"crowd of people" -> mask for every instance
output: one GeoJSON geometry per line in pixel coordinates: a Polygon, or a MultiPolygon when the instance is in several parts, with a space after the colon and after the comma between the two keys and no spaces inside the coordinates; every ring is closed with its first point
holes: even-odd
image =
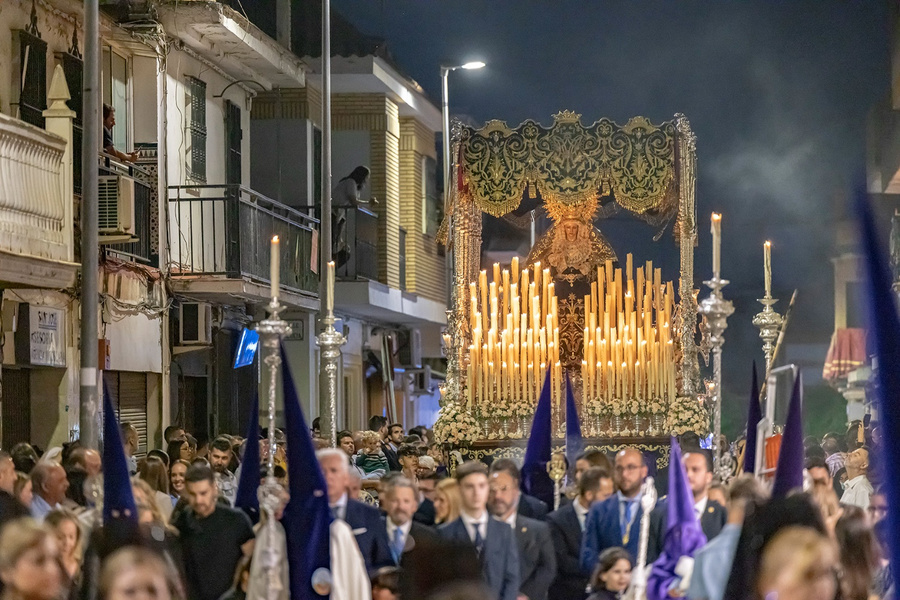
{"type": "MultiPolygon", "coordinates": [[[[596,449],[583,452],[573,464],[558,509],[522,492],[520,466],[508,458],[458,463],[450,473],[447,454],[424,426],[408,429],[374,415],[366,431],[339,431],[335,448],[322,438],[314,421],[311,434],[333,517],[346,523],[356,544],[352,548],[368,579],[365,594],[377,600],[403,598],[531,600],[616,600],[628,588],[638,552],[642,514],[641,489],[648,474],[646,459],[637,448],[626,447],[611,457],[596,449]]],[[[0,576],[4,598],[53,600],[61,598],[229,600],[253,597],[252,570],[261,517],[234,506],[242,470],[253,468],[265,477],[269,443],[263,431],[256,441],[224,434],[204,444],[177,426],[165,430],[165,450],[152,450],[139,458],[137,430],[123,422],[121,436],[142,535],[140,544],[109,544],[98,534],[98,480],[104,468],[100,453],[75,443],[41,453],[26,443],[0,453],[0,576]],[[241,462],[248,444],[258,444],[263,465],[241,462]]],[[[893,597],[891,570],[885,549],[887,505],[873,461],[878,433],[854,423],[847,435],[831,434],[805,440],[806,490],[781,498],[769,498],[766,483],[746,473],[723,483],[714,479],[710,452],[682,439],[682,460],[697,520],[707,542],[691,556],[668,590],[668,597],[696,600],[748,599],[873,600],[893,597]]],[[[667,498],[660,499],[649,517],[648,565],[666,552],[667,498]]],[[[275,478],[287,490],[286,439],[276,429],[275,478]]]]}

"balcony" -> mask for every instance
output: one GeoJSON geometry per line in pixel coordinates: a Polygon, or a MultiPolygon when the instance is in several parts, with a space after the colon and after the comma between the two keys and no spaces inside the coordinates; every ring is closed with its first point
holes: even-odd
{"type": "Polygon", "coordinates": [[[158,253],[153,251],[151,222],[156,219],[151,207],[151,193],[155,178],[148,172],[138,166],[121,162],[108,154],[100,153],[99,173],[100,177],[100,241],[108,253],[154,267],[158,267],[158,253]],[[124,189],[129,191],[121,198],[119,192],[124,189]],[[118,243],[113,243],[123,238],[126,240],[118,243]]]}
{"type": "MultiPolygon", "coordinates": [[[[378,220],[377,214],[365,207],[339,206],[335,208],[335,218],[334,222],[335,234],[338,239],[339,249],[346,243],[348,254],[346,261],[336,271],[336,278],[343,280],[356,280],[361,279],[378,281],[378,265],[377,258],[378,234],[377,230],[378,220]],[[345,221],[342,229],[339,221],[343,218],[345,221]]],[[[336,259],[340,262],[340,256],[336,252],[336,259]]]]}
{"type": "Polygon", "coordinates": [[[71,176],[64,164],[67,146],[65,140],[44,130],[0,113],[0,287],[66,288],[74,285],[78,266],[73,262],[73,197],[67,191],[72,187],[66,185],[71,176]]]}
{"type": "Polygon", "coordinates": [[[318,275],[312,271],[313,243],[317,238],[318,220],[239,185],[192,185],[169,187],[168,227],[170,242],[170,271],[175,291],[200,299],[234,305],[236,297],[251,302],[263,302],[269,298],[270,268],[270,245],[272,236],[278,235],[281,241],[280,284],[282,301],[292,306],[314,310],[318,308],[318,275]]]}

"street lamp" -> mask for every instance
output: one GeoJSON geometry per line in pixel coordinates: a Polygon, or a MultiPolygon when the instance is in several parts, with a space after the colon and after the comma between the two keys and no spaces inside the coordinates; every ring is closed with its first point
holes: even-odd
{"type": "Polygon", "coordinates": [[[448,207],[449,196],[450,168],[451,164],[450,157],[449,105],[448,90],[448,76],[450,72],[460,69],[471,70],[480,69],[485,67],[485,63],[480,61],[475,61],[456,66],[441,66],[442,91],[443,149],[444,197],[444,206],[446,211],[448,207]]]}

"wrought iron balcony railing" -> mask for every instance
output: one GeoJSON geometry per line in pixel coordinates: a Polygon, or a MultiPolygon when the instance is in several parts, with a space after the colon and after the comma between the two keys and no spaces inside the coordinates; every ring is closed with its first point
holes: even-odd
{"type": "Polygon", "coordinates": [[[266,283],[270,282],[270,245],[272,236],[279,235],[281,248],[280,277],[281,288],[313,295],[318,294],[318,277],[312,270],[313,247],[318,220],[240,185],[191,185],[169,187],[169,206],[170,272],[172,277],[195,277],[199,275],[214,275],[234,279],[241,278],[266,283]]]}

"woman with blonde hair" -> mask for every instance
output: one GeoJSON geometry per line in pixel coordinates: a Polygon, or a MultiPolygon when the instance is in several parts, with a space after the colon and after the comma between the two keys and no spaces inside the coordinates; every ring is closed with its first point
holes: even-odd
{"type": "Polygon", "coordinates": [[[22,518],[7,523],[0,534],[0,575],[4,588],[2,600],[58,600],[64,592],[65,577],[60,564],[60,554],[56,538],[50,528],[29,518],[22,518]]]}
{"type": "Polygon", "coordinates": [[[838,591],[837,573],[838,561],[838,553],[832,541],[825,535],[810,527],[798,526],[787,526],[778,531],[763,548],[756,588],[756,599],[761,600],[776,598],[783,600],[834,600],[838,591]]]}
{"type": "Polygon", "coordinates": [[[145,598],[149,600],[183,600],[185,595],[176,573],[172,569],[158,554],[145,548],[135,547],[125,547],[115,552],[104,562],[99,581],[98,600],[129,600],[136,597],[145,598]]]}
{"type": "Polygon", "coordinates": [[[50,512],[45,519],[45,524],[53,529],[58,542],[62,565],[70,579],[77,580],[83,560],[83,536],[77,516],[71,511],[67,509],[57,509],[50,512]]]}
{"type": "Polygon", "coordinates": [[[434,499],[433,501],[435,510],[435,524],[442,524],[451,523],[460,517],[460,511],[461,499],[457,479],[449,478],[439,482],[435,488],[434,499]]]}

